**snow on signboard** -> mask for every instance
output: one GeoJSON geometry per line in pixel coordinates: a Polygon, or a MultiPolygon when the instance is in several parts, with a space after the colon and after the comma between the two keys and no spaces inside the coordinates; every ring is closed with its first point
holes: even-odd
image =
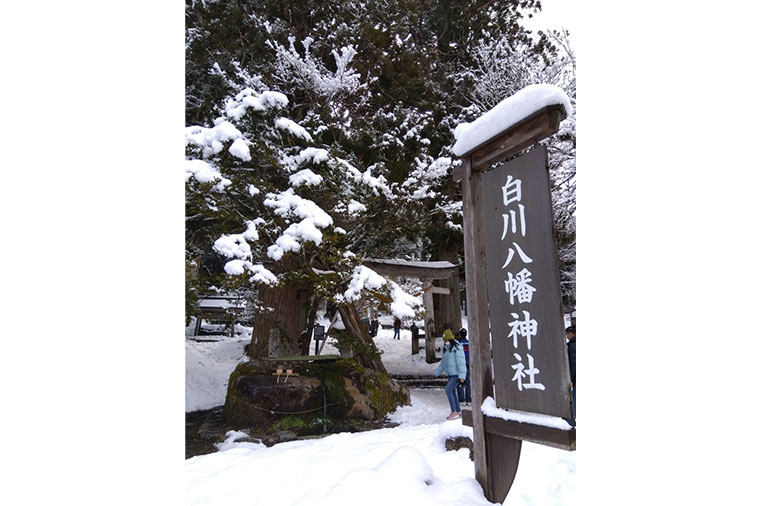
{"type": "Polygon", "coordinates": [[[572,107],[568,96],[559,88],[553,85],[545,84],[534,84],[526,87],[501,102],[471,123],[462,123],[456,127],[454,134],[457,140],[452,149],[453,153],[460,157],[502,132],[538,111],[547,106],[558,104],[563,105],[568,115],[572,114],[572,107]]]}
{"type": "Polygon", "coordinates": [[[534,413],[523,412],[512,410],[505,410],[497,407],[493,397],[488,396],[483,402],[481,408],[483,413],[489,417],[500,418],[505,420],[544,426],[551,427],[563,430],[571,430],[572,428],[568,422],[563,418],[534,413]]]}

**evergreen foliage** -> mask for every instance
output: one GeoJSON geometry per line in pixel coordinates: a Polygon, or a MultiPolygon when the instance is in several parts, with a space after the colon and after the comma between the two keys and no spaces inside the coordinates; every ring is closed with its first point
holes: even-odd
{"type": "MultiPolygon", "coordinates": [[[[535,42],[519,24],[520,18],[540,8],[538,0],[454,1],[450,0],[310,1],[239,0],[234,2],[186,0],[187,250],[188,272],[201,272],[201,276],[188,276],[188,304],[211,287],[246,290],[253,297],[257,284],[295,278],[311,287],[310,296],[340,298],[362,256],[453,260],[462,258],[461,199],[459,185],[451,181],[453,129],[460,122],[474,119],[492,104],[530,82],[552,82],[563,87],[574,102],[574,62],[566,34],[541,34],[535,42]],[[284,255],[292,259],[287,273],[279,267],[284,255]]],[[[550,144],[558,241],[563,268],[563,291],[574,294],[574,116],[550,144]]]]}

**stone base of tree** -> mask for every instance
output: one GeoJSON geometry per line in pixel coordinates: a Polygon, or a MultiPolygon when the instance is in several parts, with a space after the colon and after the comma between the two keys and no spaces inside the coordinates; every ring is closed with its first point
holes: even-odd
{"type": "Polygon", "coordinates": [[[245,430],[252,435],[274,434],[288,430],[299,436],[350,429],[352,425],[361,425],[369,421],[380,421],[397,407],[411,404],[408,388],[384,374],[364,367],[354,360],[340,359],[325,363],[279,359],[275,360],[254,360],[239,364],[230,376],[224,408],[224,420],[226,424],[239,430],[245,430]],[[276,376],[277,366],[282,366],[283,374],[276,376]],[[286,378],[285,370],[292,369],[292,374],[286,378]]]}

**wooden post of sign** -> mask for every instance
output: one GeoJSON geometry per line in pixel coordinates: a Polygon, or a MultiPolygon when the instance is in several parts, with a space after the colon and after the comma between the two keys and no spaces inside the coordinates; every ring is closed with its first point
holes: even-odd
{"type": "Polygon", "coordinates": [[[483,222],[481,200],[480,172],[472,172],[470,156],[462,159],[462,180],[466,290],[471,363],[473,431],[474,435],[473,448],[476,478],[483,488],[487,499],[493,502],[501,502],[515,477],[521,446],[521,440],[505,440],[500,443],[487,445],[491,453],[487,453],[485,424],[481,406],[485,398],[493,395],[493,375],[491,369],[491,352],[488,313],[485,250],[485,244],[483,240],[483,222]],[[489,461],[495,458],[501,459],[500,466],[489,465],[489,461]],[[493,469],[500,469],[501,473],[494,477],[493,469]]]}

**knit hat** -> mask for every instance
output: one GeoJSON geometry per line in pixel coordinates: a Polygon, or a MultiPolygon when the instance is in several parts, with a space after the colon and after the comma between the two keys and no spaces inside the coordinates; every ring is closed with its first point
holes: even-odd
{"type": "Polygon", "coordinates": [[[451,330],[450,329],[446,329],[445,331],[444,329],[443,340],[445,341],[454,339],[454,336],[451,330]]]}

